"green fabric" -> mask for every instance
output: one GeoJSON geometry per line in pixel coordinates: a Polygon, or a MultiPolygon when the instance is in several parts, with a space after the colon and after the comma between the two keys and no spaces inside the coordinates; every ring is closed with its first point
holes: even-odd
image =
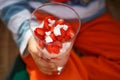
{"type": "Polygon", "coordinates": [[[25,65],[20,56],[20,54],[16,59],[15,64],[14,64],[12,69],[10,73],[7,77],[6,80],[29,80],[29,76],[26,70],[25,65]]]}
{"type": "Polygon", "coordinates": [[[29,80],[27,73],[24,69],[23,71],[17,72],[16,72],[11,80],[29,80]]]}

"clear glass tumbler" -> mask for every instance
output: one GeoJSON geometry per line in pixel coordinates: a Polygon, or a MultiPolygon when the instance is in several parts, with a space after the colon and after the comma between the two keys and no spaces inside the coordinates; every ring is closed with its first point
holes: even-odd
{"type": "MultiPolygon", "coordinates": [[[[80,29],[80,26],[81,24],[79,15],[77,14],[75,10],[68,5],[61,3],[48,3],[40,6],[36,9],[35,9],[31,15],[30,24],[30,28],[33,34],[35,39],[39,45],[40,47],[40,51],[42,54],[41,58],[49,63],[53,63],[56,67],[57,69],[56,74],[59,75],[61,74],[63,69],[65,69],[65,66],[68,60],[70,53],[70,52],[72,48],[76,37],[80,29]]],[[[54,71],[53,73],[55,73],[54,71]]]]}

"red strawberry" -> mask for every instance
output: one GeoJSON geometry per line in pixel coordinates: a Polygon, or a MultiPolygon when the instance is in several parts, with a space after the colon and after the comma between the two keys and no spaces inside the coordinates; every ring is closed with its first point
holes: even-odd
{"type": "Polygon", "coordinates": [[[65,21],[65,25],[69,26],[67,27],[70,28],[72,27],[70,23],[66,22],[65,21]]]}
{"type": "Polygon", "coordinates": [[[46,21],[44,21],[44,28],[47,30],[51,29],[50,28],[48,25],[50,24],[46,21]]]}
{"type": "Polygon", "coordinates": [[[52,26],[50,30],[52,33],[54,30],[55,26],[52,26]]]}
{"type": "Polygon", "coordinates": [[[58,54],[60,49],[59,47],[53,44],[49,44],[45,46],[47,47],[46,48],[49,53],[53,53],[58,54]]]}
{"type": "Polygon", "coordinates": [[[34,30],[34,34],[36,35],[36,37],[43,40],[44,39],[45,31],[43,28],[37,28],[34,30]]]}
{"type": "Polygon", "coordinates": [[[63,40],[63,41],[67,41],[70,40],[70,37],[66,35],[63,40]]]}
{"type": "Polygon", "coordinates": [[[50,36],[54,42],[56,39],[56,38],[53,32],[52,34],[51,32],[50,36]]]}
{"type": "Polygon", "coordinates": [[[61,31],[61,35],[64,36],[65,36],[66,32],[62,27],[60,30],[61,31]]]}
{"type": "Polygon", "coordinates": [[[54,44],[55,45],[59,47],[60,48],[62,48],[62,43],[59,41],[55,41],[54,44]]]}
{"type": "Polygon", "coordinates": [[[45,30],[42,28],[36,28],[36,31],[39,35],[44,36],[45,34],[45,30]]]}
{"type": "Polygon", "coordinates": [[[72,25],[69,23],[67,22],[64,24],[68,26],[68,30],[66,32],[66,37],[64,38],[68,39],[72,38],[74,35],[75,34],[72,28],[72,25]]]}
{"type": "Polygon", "coordinates": [[[76,34],[74,32],[71,28],[67,30],[67,32],[66,36],[69,36],[71,38],[76,34]]]}
{"type": "Polygon", "coordinates": [[[56,36],[57,40],[62,42],[62,38],[63,40],[62,36],[56,36]]]}

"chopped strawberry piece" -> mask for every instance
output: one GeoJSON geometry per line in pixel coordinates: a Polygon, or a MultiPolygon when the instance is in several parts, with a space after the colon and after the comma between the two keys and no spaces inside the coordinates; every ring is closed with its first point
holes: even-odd
{"type": "Polygon", "coordinates": [[[36,37],[42,40],[44,39],[45,31],[43,28],[37,28],[34,30],[34,34],[36,35],[36,37]]]}
{"type": "Polygon", "coordinates": [[[56,38],[53,32],[52,34],[51,32],[50,36],[54,42],[56,39],[56,38]]]}
{"type": "Polygon", "coordinates": [[[71,28],[67,30],[67,34],[66,35],[72,38],[74,35],[75,34],[73,30],[71,28]]]}
{"type": "Polygon", "coordinates": [[[35,30],[39,35],[44,36],[45,34],[45,30],[42,28],[36,28],[36,30],[35,30]]]}
{"type": "Polygon", "coordinates": [[[70,23],[66,22],[65,21],[65,25],[69,26],[67,27],[70,28],[72,27],[70,23]]]}
{"type": "Polygon", "coordinates": [[[58,54],[60,50],[61,49],[57,46],[53,44],[50,44],[46,45],[46,48],[49,53],[53,53],[58,54]]]}
{"type": "Polygon", "coordinates": [[[51,29],[50,28],[48,25],[49,23],[45,21],[44,24],[44,28],[47,30],[51,29]]]}
{"type": "Polygon", "coordinates": [[[66,36],[66,31],[62,28],[59,30],[61,31],[61,35],[57,36],[56,36],[58,41],[64,42],[66,40],[64,39],[66,36]]]}
{"type": "Polygon", "coordinates": [[[60,30],[61,31],[61,35],[65,36],[66,32],[62,27],[60,30]]]}
{"type": "Polygon", "coordinates": [[[63,40],[63,41],[67,41],[71,39],[70,36],[68,36],[66,35],[63,40]]]}
{"type": "Polygon", "coordinates": [[[54,44],[55,45],[59,47],[60,48],[62,48],[62,43],[59,41],[55,41],[54,44]]]}
{"type": "Polygon", "coordinates": [[[63,29],[61,29],[61,34],[63,35],[57,36],[57,40],[63,42],[70,40],[74,35],[74,31],[70,28],[66,31],[63,29]]]}
{"type": "Polygon", "coordinates": [[[63,37],[61,36],[56,36],[57,40],[63,42],[62,39],[63,41],[63,37]]]}
{"type": "Polygon", "coordinates": [[[50,30],[52,33],[54,30],[55,26],[52,26],[50,30]]]}
{"type": "Polygon", "coordinates": [[[61,47],[62,49],[62,43],[58,41],[55,41],[55,42],[47,44],[46,46],[46,50],[47,49],[49,53],[53,53],[58,54],[60,50],[61,47]]]}
{"type": "Polygon", "coordinates": [[[43,40],[44,40],[44,37],[39,35],[35,32],[34,33],[38,39],[43,40]]]}

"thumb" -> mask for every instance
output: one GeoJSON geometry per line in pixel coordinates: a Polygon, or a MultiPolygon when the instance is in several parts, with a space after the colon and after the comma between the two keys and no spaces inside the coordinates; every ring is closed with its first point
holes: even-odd
{"type": "Polygon", "coordinates": [[[37,55],[40,55],[39,46],[37,43],[38,42],[34,39],[33,35],[32,38],[31,36],[28,42],[28,51],[32,54],[33,53],[37,55]]]}

